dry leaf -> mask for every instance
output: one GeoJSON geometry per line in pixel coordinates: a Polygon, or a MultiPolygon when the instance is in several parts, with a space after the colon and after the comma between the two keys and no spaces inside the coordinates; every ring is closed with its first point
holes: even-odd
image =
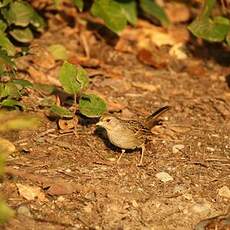
{"type": "Polygon", "coordinates": [[[177,43],[179,44],[175,44],[169,51],[169,54],[173,57],[174,57],[179,60],[182,60],[187,58],[189,56],[187,56],[184,44],[180,43],[177,43]]]}
{"type": "Polygon", "coordinates": [[[78,120],[77,118],[68,120],[64,119],[59,119],[58,121],[58,125],[61,130],[67,130],[72,129],[76,126],[74,125],[77,124],[78,120]]]}
{"type": "Polygon", "coordinates": [[[139,82],[133,82],[132,85],[138,88],[142,88],[141,89],[153,92],[158,91],[156,90],[160,89],[160,85],[152,85],[147,83],[139,82]]]}
{"type": "Polygon", "coordinates": [[[20,195],[24,197],[27,200],[33,200],[38,199],[40,201],[45,201],[47,200],[44,193],[42,192],[41,188],[33,186],[25,185],[17,183],[16,185],[18,189],[20,195]]]}
{"type": "Polygon", "coordinates": [[[167,4],[165,8],[166,13],[169,18],[169,20],[173,23],[185,22],[189,20],[191,15],[190,12],[189,8],[184,4],[181,3],[171,2],[167,4]]]}
{"type": "Polygon", "coordinates": [[[62,195],[71,194],[77,191],[78,189],[74,184],[66,182],[56,182],[58,183],[51,184],[48,190],[47,191],[48,194],[51,195],[62,195]]]}
{"type": "Polygon", "coordinates": [[[142,63],[152,66],[156,68],[162,68],[166,67],[169,62],[169,58],[167,53],[160,52],[160,50],[156,50],[155,48],[155,52],[152,52],[146,49],[142,49],[138,52],[137,57],[142,63]]]}

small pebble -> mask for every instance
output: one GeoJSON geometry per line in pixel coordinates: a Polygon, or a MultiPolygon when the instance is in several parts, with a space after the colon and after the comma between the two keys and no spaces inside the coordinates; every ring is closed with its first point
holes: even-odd
{"type": "Polygon", "coordinates": [[[87,204],[89,205],[84,206],[84,211],[89,214],[90,213],[91,213],[93,208],[92,204],[87,204]]]}
{"type": "Polygon", "coordinates": [[[65,200],[66,199],[62,196],[59,196],[57,199],[58,202],[64,202],[65,200]]]}
{"type": "Polygon", "coordinates": [[[182,194],[186,192],[186,187],[182,185],[176,185],[173,190],[174,193],[177,194],[182,194]]]}
{"type": "Polygon", "coordinates": [[[202,215],[204,215],[205,216],[210,214],[211,210],[210,204],[209,204],[206,202],[201,202],[203,203],[198,203],[194,204],[191,208],[192,212],[202,215]]]}
{"type": "Polygon", "coordinates": [[[173,181],[173,177],[168,174],[169,173],[164,172],[160,172],[155,175],[155,176],[161,181],[165,183],[171,181],[173,181]]]}
{"type": "Polygon", "coordinates": [[[28,217],[32,217],[32,215],[29,209],[25,206],[21,206],[17,209],[17,213],[28,217]]]}
{"type": "Polygon", "coordinates": [[[183,149],[184,149],[185,146],[182,144],[177,144],[176,146],[175,144],[172,148],[172,152],[175,154],[179,152],[183,149]]]}
{"type": "Polygon", "coordinates": [[[230,189],[226,186],[224,186],[218,190],[218,192],[219,196],[223,197],[228,198],[230,199],[230,189]]]}
{"type": "Polygon", "coordinates": [[[215,149],[211,147],[207,147],[206,149],[211,152],[214,152],[215,150],[215,149]]]}
{"type": "Polygon", "coordinates": [[[133,207],[136,208],[140,207],[139,206],[137,202],[135,201],[137,200],[132,200],[131,202],[133,207]]]}

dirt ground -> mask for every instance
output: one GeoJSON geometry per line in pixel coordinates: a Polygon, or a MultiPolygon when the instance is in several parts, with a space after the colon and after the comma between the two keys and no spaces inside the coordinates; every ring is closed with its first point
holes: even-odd
{"type": "MultiPolygon", "coordinates": [[[[58,129],[56,121],[47,118],[45,109],[37,104],[43,96],[33,91],[22,99],[31,112],[39,115],[42,119],[42,125],[37,129],[4,134],[15,144],[17,151],[8,158],[5,177],[1,184],[1,192],[8,203],[16,212],[16,216],[3,227],[8,230],[41,229],[150,229],[154,230],[173,229],[194,229],[194,226],[204,219],[226,214],[229,208],[230,192],[230,74],[229,62],[230,58],[229,50],[218,45],[203,44],[202,48],[192,45],[187,59],[177,61],[172,58],[165,66],[154,67],[141,63],[135,53],[117,51],[112,45],[108,44],[89,29],[79,32],[79,26],[69,27],[65,24],[57,23],[52,18],[48,31],[34,41],[32,45],[39,51],[19,60],[22,77],[34,81],[57,85],[57,71],[62,63],[53,61],[44,49],[49,45],[55,43],[62,43],[70,53],[72,63],[80,64],[86,68],[90,77],[90,90],[104,97],[108,103],[110,112],[114,113],[121,117],[139,119],[164,105],[171,105],[170,111],[163,116],[162,124],[152,129],[152,140],[147,143],[143,167],[136,167],[140,157],[138,150],[127,153],[117,165],[116,161],[121,151],[115,148],[102,139],[95,126],[96,121],[80,117],[76,136],[72,133],[63,133],[58,129]],[[89,51],[90,58],[79,58],[89,51]]],[[[209,227],[205,229],[222,229],[209,227]]]]}

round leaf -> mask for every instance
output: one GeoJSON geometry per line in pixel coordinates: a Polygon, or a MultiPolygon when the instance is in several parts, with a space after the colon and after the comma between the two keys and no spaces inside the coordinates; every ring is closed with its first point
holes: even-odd
{"type": "Polygon", "coordinates": [[[6,49],[7,54],[10,56],[14,56],[16,54],[16,50],[14,46],[6,36],[3,32],[0,31],[0,47],[2,47],[5,51],[6,49]]]}
{"type": "Polygon", "coordinates": [[[71,118],[73,117],[73,113],[67,109],[63,107],[55,105],[52,105],[50,109],[51,113],[54,113],[52,114],[59,116],[57,117],[66,118],[71,118]]]}
{"type": "Polygon", "coordinates": [[[79,93],[88,86],[89,80],[87,76],[87,72],[82,68],[78,68],[74,65],[71,64],[67,62],[65,62],[62,66],[59,75],[59,79],[64,89],[64,91],[70,94],[75,94],[79,93]]]}
{"type": "Polygon", "coordinates": [[[147,17],[151,18],[152,16],[158,19],[162,24],[162,25],[166,27],[169,26],[170,23],[168,18],[165,12],[164,11],[155,1],[151,0],[140,0],[140,6],[143,11],[147,17]]]}
{"type": "Polygon", "coordinates": [[[23,105],[19,102],[17,100],[11,99],[6,99],[4,100],[0,103],[1,107],[18,107],[23,108],[23,105]]]}
{"type": "Polygon", "coordinates": [[[33,34],[29,28],[25,28],[27,29],[15,29],[9,32],[11,36],[15,39],[20,42],[25,43],[31,42],[33,38],[33,34]]]}
{"type": "Polygon", "coordinates": [[[36,29],[37,31],[42,32],[43,32],[45,25],[46,27],[46,23],[45,21],[38,13],[34,11],[33,15],[30,22],[36,29]]]}
{"type": "Polygon", "coordinates": [[[93,94],[85,94],[80,98],[79,105],[80,113],[88,117],[98,117],[107,110],[107,107],[105,101],[99,97],[93,94]]]}
{"type": "Polygon", "coordinates": [[[137,20],[137,10],[136,1],[131,0],[127,0],[125,1],[121,1],[117,2],[119,3],[122,10],[122,11],[126,17],[127,21],[133,25],[135,25],[137,20]]]}
{"type": "Polygon", "coordinates": [[[122,11],[122,9],[117,1],[111,0],[95,0],[91,9],[91,13],[95,16],[102,18],[108,28],[112,30],[113,32],[118,33],[122,31],[126,25],[127,24],[127,20],[126,17],[122,11]]]}
{"type": "Polygon", "coordinates": [[[10,8],[7,14],[3,15],[5,16],[7,21],[18,26],[22,26],[24,27],[28,25],[33,17],[34,11],[30,4],[24,1],[15,1],[10,4],[10,8]]]}
{"type": "Polygon", "coordinates": [[[49,46],[48,50],[49,50],[55,59],[56,60],[65,60],[69,57],[68,56],[66,49],[63,45],[59,44],[54,44],[50,46],[49,46]]]}

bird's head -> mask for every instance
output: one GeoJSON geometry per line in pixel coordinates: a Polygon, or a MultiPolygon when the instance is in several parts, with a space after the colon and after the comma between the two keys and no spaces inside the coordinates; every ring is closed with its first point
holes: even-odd
{"type": "Polygon", "coordinates": [[[105,115],[101,117],[99,121],[96,125],[105,129],[109,131],[109,130],[113,130],[120,126],[120,121],[117,117],[110,115],[105,115]]]}

